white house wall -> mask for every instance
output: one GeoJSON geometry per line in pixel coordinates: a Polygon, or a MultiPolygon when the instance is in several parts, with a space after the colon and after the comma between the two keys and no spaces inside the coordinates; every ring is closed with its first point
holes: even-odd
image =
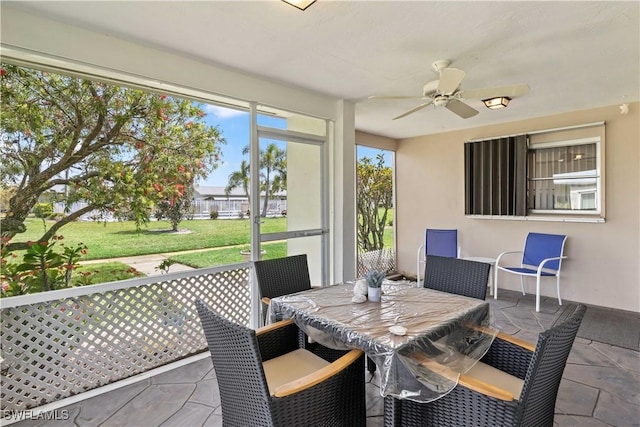
{"type": "MultiPolygon", "coordinates": [[[[617,105],[498,125],[400,140],[396,154],[397,204],[396,214],[398,262],[399,270],[415,276],[415,252],[423,240],[425,228],[458,228],[463,256],[496,257],[501,251],[522,249],[526,234],[531,231],[569,235],[564,252],[570,258],[562,263],[561,294],[568,300],[638,312],[640,305],[640,104],[633,103],[629,115],[621,115],[617,105]],[[514,220],[492,220],[466,218],[464,212],[464,158],[463,145],[466,140],[513,134],[589,123],[605,121],[606,223],[549,222],[514,220]]],[[[501,276],[500,287],[519,291],[519,280],[515,275],[501,276]]],[[[542,294],[555,298],[555,282],[550,279],[542,289],[542,294]]],[[[535,292],[535,285],[532,281],[527,288],[528,292],[535,292]]],[[[480,114],[494,114],[483,110],[480,114]]]]}

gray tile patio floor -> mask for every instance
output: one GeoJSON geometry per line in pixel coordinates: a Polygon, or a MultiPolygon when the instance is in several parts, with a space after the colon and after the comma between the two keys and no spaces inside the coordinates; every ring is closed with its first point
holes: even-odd
{"type": "MultiPolygon", "coordinates": [[[[207,358],[121,388],[65,407],[71,418],[67,421],[23,421],[12,425],[17,427],[36,426],[188,426],[222,426],[222,416],[215,374],[210,359],[207,358]]],[[[556,404],[555,426],[640,426],[640,353],[635,351],[577,338],[565,369],[556,404]]],[[[548,328],[562,311],[555,298],[543,298],[540,312],[536,314],[534,297],[530,295],[523,297],[520,293],[501,290],[498,301],[488,297],[493,307],[498,327],[504,332],[535,342],[538,333],[548,328]]],[[[383,426],[383,405],[377,384],[378,375],[370,379],[367,373],[367,426],[383,426]]]]}

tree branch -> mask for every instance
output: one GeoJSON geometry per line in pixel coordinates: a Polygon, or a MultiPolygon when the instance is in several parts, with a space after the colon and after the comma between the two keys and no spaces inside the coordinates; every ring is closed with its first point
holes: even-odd
{"type": "MultiPolygon", "coordinates": [[[[98,207],[94,205],[89,205],[74,212],[53,224],[37,241],[49,241],[56,233],[59,229],[70,222],[74,221],[84,214],[96,209],[98,209],[98,207]]],[[[12,242],[7,245],[8,251],[23,250],[28,249],[29,245],[25,242],[12,242]]]]}
{"type": "Polygon", "coordinates": [[[91,178],[100,176],[102,174],[96,171],[95,172],[91,172],[81,175],[74,176],[68,179],[54,179],[47,182],[49,188],[52,188],[57,185],[62,185],[72,183],[81,182],[91,178]]]}

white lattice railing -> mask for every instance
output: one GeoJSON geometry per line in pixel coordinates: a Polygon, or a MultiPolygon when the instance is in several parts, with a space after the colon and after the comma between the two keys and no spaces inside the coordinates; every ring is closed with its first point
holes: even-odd
{"type": "Polygon", "coordinates": [[[127,378],[206,350],[207,346],[194,303],[196,298],[200,298],[223,315],[241,324],[249,325],[251,311],[248,263],[191,271],[2,299],[0,303],[1,363],[1,411],[30,409],[127,378]]]}
{"type": "Polygon", "coordinates": [[[383,249],[366,252],[358,254],[357,269],[357,277],[361,278],[365,276],[365,274],[371,270],[381,271],[387,273],[396,272],[395,253],[392,248],[383,248],[383,249]]]}

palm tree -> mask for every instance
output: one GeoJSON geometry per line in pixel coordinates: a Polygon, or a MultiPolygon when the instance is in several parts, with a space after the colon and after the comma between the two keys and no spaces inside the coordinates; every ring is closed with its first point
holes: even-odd
{"type": "Polygon", "coordinates": [[[250,180],[250,166],[248,161],[242,160],[240,165],[240,169],[230,174],[228,179],[228,183],[225,189],[225,193],[228,198],[233,189],[240,187],[244,190],[245,195],[250,202],[249,186],[250,180]]]}
{"type": "MultiPolygon", "coordinates": [[[[271,197],[278,192],[286,189],[287,182],[286,161],[286,154],[285,150],[279,148],[275,143],[270,143],[260,154],[260,163],[261,169],[260,176],[261,180],[260,185],[260,191],[264,192],[265,196],[261,216],[265,217],[267,212],[268,202],[271,197]]],[[[239,170],[230,174],[228,183],[225,188],[225,192],[228,198],[231,191],[236,188],[242,188],[250,202],[249,185],[250,187],[250,166],[248,161],[242,160],[239,170]]],[[[243,149],[243,154],[247,154],[249,150],[248,146],[243,149]]]]}
{"type": "Polygon", "coordinates": [[[267,146],[265,150],[261,151],[261,158],[260,162],[261,170],[261,176],[263,179],[261,186],[265,193],[263,207],[261,216],[265,217],[267,213],[268,201],[270,197],[278,191],[286,188],[286,152],[278,147],[274,142],[267,146]]]}

